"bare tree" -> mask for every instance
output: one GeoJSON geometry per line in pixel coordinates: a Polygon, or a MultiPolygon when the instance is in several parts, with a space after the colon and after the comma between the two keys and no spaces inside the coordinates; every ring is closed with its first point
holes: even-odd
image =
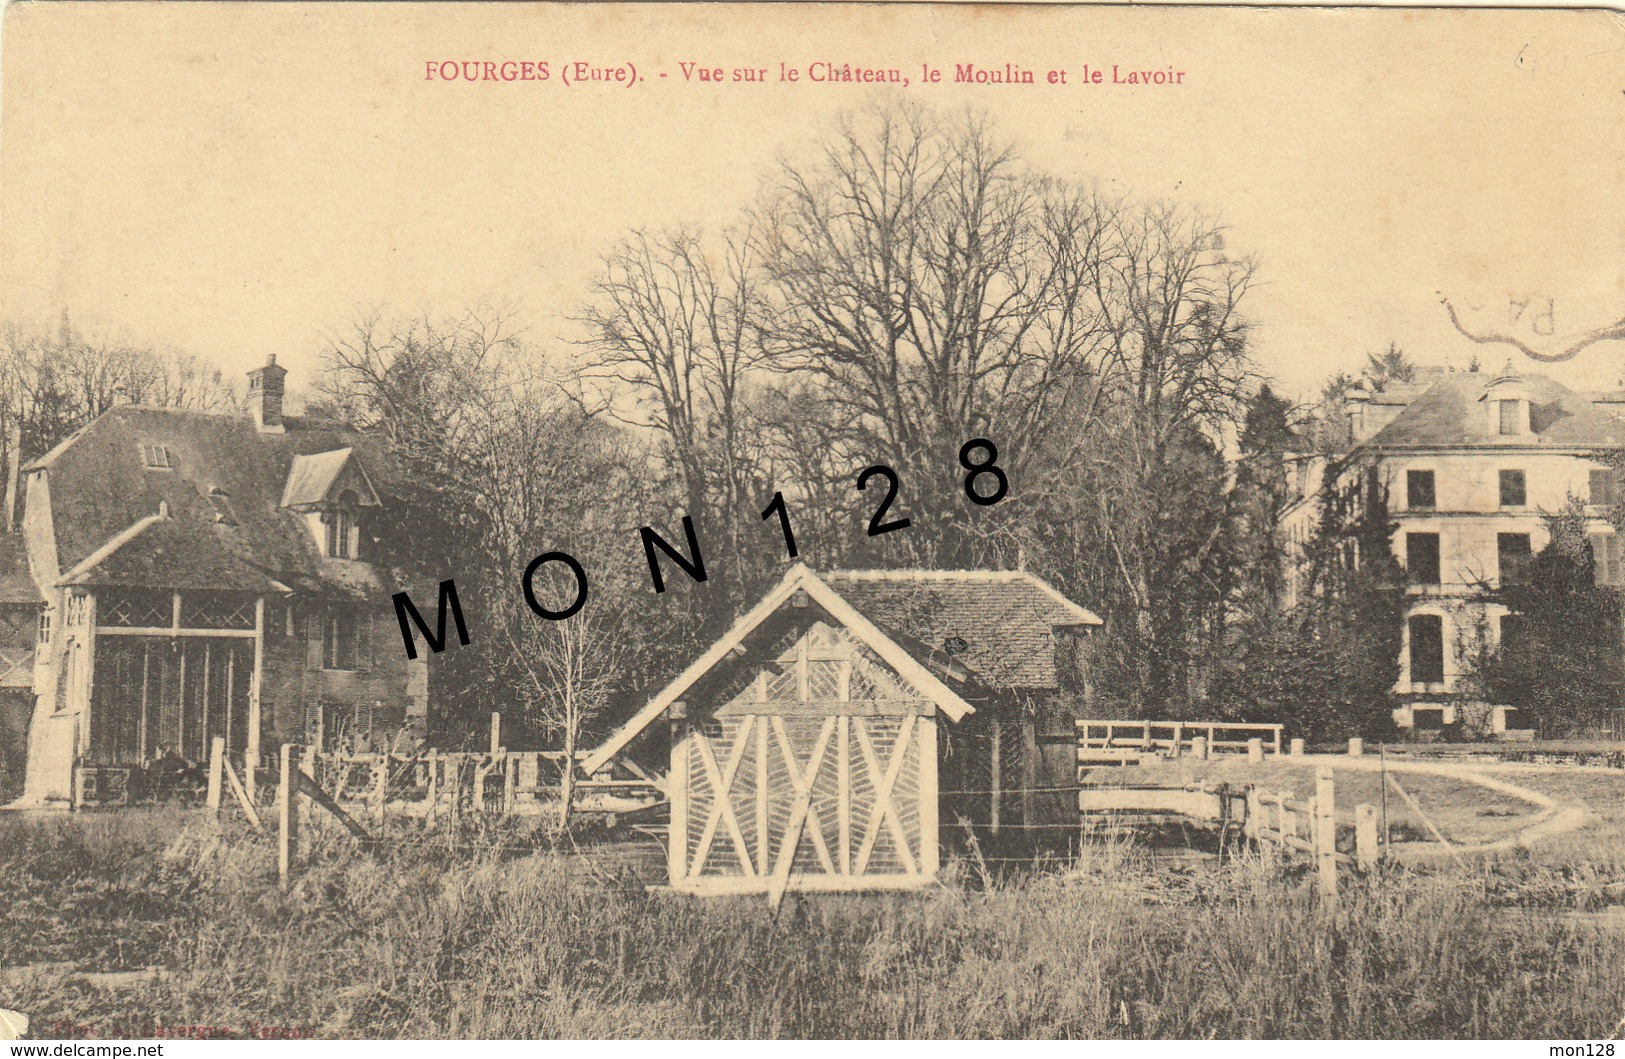
{"type": "Polygon", "coordinates": [[[39,456],[72,432],[118,405],[133,404],[215,411],[240,407],[236,387],[222,378],[222,373],[185,354],[157,350],[78,330],[64,312],[55,329],[29,327],[13,321],[0,325],[0,429],[8,437],[13,426],[20,430],[24,457],[39,456]]]}
{"type": "Polygon", "coordinates": [[[633,408],[618,408],[612,399],[606,409],[621,420],[652,427],[663,440],[666,455],[680,480],[683,510],[699,528],[725,532],[732,569],[722,590],[736,602],[747,578],[740,515],[758,504],[763,480],[759,428],[750,401],[761,366],[769,359],[761,338],[760,274],[749,229],[708,240],[697,231],[681,228],[661,234],[636,230],[604,257],[593,287],[594,300],[577,317],[587,330],[583,368],[588,375],[618,383],[634,397],[633,408]]]}
{"type": "Polygon", "coordinates": [[[783,162],[760,207],[757,228],[772,294],[769,328],[777,367],[820,381],[830,445],[846,460],[886,463],[928,498],[911,506],[925,524],[911,539],[921,561],[953,561],[942,549],[998,526],[947,528],[962,507],[951,499],[957,489],[956,455],[964,441],[981,435],[998,439],[1001,466],[1018,476],[1035,444],[1057,427],[1061,408],[1088,409],[1076,396],[1097,386],[1102,333],[1094,293],[1109,205],[1091,192],[1031,174],[1011,144],[974,114],[948,121],[912,103],[893,99],[842,118],[811,159],[783,162]]]}

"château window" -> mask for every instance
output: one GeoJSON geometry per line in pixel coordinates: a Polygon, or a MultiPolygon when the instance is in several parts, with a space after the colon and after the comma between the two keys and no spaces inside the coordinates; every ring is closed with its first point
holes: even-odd
{"type": "Polygon", "coordinates": [[[1527,505],[1527,492],[1525,471],[1520,470],[1500,470],[1499,475],[1499,501],[1501,507],[1520,507],[1527,505]]]}
{"type": "Polygon", "coordinates": [[[360,649],[360,623],[355,613],[343,610],[330,610],[324,615],[322,627],[323,637],[323,668],[330,670],[354,670],[358,668],[360,649]]]}
{"type": "Polygon", "coordinates": [[[1501,400],[1497,402],[1499,415],[1499,433],[1504,436],[1517,435],[1522,433],[1522,427],[1520,411],[1520,400],[1501,400]]]}
{"type": "Polygon", "coordinates": [[[1524,626],[1524,616],[1509,613],[1502,616],[1499,620],[1499,651],[1503,658],[1519,649],[1524,626]]]}
{"type": "Polygon", "coordinates": [[[1406,533],[1406,566],[1411,584],[1438,585],[1441,580],[1440,542],[1438,533],[1413,533],[1406,533]]]}
{"type": "Polygon", "coordinates": [[[1595,583],[1600,586],[1619,586],[1625,579],[1625,555],[1622,555],[1622,546],[1619,534],[1592,534],[1590,540],[1594,563],[1595,583]]]}
{"type": "Polygon", "coordinates": [[[1407,506],[1411,509],[1433,509],[1436,505],[1435,471],[1430,470],[1408,470],[1407,475],[1407,506]]]}
{"type": "Polygon", "coordinates": [[[1532,554],[1531,535],[1526,533],[1502,533],[1497,535],[1497,548],[1501,582],[1503,586],[1523,580],[1532,554]]]}
{"type": "Polygon", "coordinates": [[[1409,642],[1410,679],[1413,683],[1442,683],[1444,679],[1443,638],[1442,618],[1435,615],[1415,615],[1408,620],[1409,642]]]}
{"type": "Polygon", "coordinates": [[[336,703],[328,702],[321,705],[321,744],[324,750],[331,752],[347,750],[362,751],[369,747],[374,727],[374,705],[369,703],[336,703]]]}

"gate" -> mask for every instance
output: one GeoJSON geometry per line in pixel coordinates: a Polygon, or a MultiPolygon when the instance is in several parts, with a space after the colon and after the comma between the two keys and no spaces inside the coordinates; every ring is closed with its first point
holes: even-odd
{"type": "Polygon", "coordinates": [[[936,718],[901,705],[885,716],[872,708],[867,713],[801,709],[793,713],[737,713],[692,726],[673,756],[683,778],[675,785],[669,852],[671,880],[676,889],[703,894],[766,893],[776,901],[788,889],[831,891],[914,887],[933,881],[937,869],[936,718]]]}

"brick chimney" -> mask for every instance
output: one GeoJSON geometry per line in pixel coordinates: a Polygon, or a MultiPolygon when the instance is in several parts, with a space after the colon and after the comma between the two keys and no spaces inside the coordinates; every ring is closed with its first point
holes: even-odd
{"type": "Polygon", "coordinates": [[[276,365],[276,355],[270,354],[264,366],[249,372],[248,405],[257,430],[264,433],[283,433],[285,429],[283,422],[283,403],[287,370],[276,365]]]}

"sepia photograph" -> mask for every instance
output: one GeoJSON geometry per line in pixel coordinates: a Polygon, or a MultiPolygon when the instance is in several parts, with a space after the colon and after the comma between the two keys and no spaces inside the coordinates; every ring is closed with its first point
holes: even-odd
{"type": "Polygon", "coordinates": [[[0,1030],[11,1056],[162,1056],[232,1040],[1438,1040],[1523,1043],[1491,1054],[1607,1058],[1625,1028],[1625,18],[1607,10],[1191,7],[1048,4],[109,2],[8,3],[0,23],[0,1030]]]}

